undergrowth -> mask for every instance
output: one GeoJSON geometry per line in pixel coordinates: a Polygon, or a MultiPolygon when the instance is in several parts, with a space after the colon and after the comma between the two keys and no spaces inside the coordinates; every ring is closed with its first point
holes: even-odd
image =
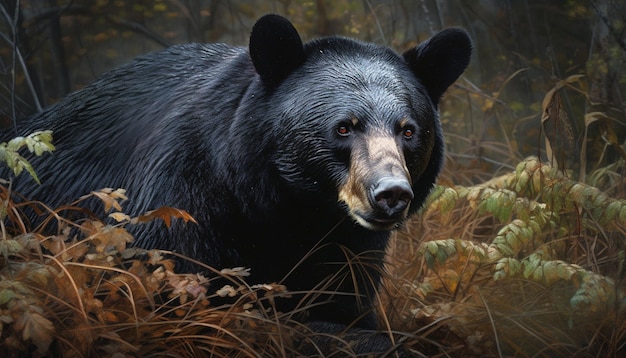
{"type": "Polygon", "coordinates": [[[389,270],[392,278],[385,283],[391,296],[388,303],[396,314],[395,322],[409,327],[425,317],[446,322],[452,330],[462,337],[475,355],[531,357],[537,356],[568,357],[584,354],[596,357],[626,355],[626,291],[624,271],[626,212],[626,201],[612,198],[594,187],[571,180],[566,174],[532,157],[521,162],[513,172],[474,186],[438,187],[430,198],[421,215],[395,236],[391,250],[389,270]]]}
{"type": "MultiPolygon", "coordinates": [[[[77,224],[60,218],[59,233],[48,236],[34,232],[23,232],[13,236],[5,233],[0,245],[0,295],[1,349],[13,356],[113,356],[145,356],[171,353],[177,356],[257,356],[261,345],[264,352],[281,355],[281,335],[277,321],[271,321],[260,309],[259,300],[284,292],[284,287],[277,285],[247,286],[242,278],[248,271],[237,268],[222,271],[213,276],[228,279],[232,283],[218,287],[210,284],[212,280],[200,274],[181,274],[174,271],[174,262],[167,252],[128,247],[133,238],[126,230],[125,225],[162,217],[169,221],[169,216],[187,219],[181,211],[163,209],[132,219],[116,212],[111,214],[123,222],[113,226],[92,218],[77,224]],[[234,303],[220,306],[210,304],[215,299],[228,296],[235,297],[234,303]],[[80,241],[73,235],[73,228],[79,229],[80,241]]],[[[84,197],[97,196],[113,208],[119,207],[118,200],[125,198],[122,191],[104,190],[84,197]]],[[[15,209],[9,201],[9,210],[15,209]]]]}
{"type": "MultiPolygon", "coordinates": [[[[626,287],[624,283],[626,200],[616,199],[594,187],[568,178],[567,174],[531,157],[519,163],[515,171],[474,186],[437,187],[419,216],[412,219],[392,240],[380,309],[381,325],[413,351],[433,356],[508,356],[525,357],[618,356],[626,353],[626,287]]],[[[123,213],[121,204],[126,198],[124,190],[104,189],[82,197],[70,207],[79,210],[80,202],[98,197],[109,216],[108,221],[88,215],[72,222],[61,215],[68,207],[53,210],[38,202],[12,202],[10,185],[2,185],[0,195],[3,204],[0,249],[0,349],[9,356],[178,356],[254,357],[265,356],[299,356],[305,345],[308,351],[350,357],[355,341],[368,341],[358,332],[322,334],[294,319],[298,312],[277,312],[273,303],[276,297],[290,298],[288,288],[275,284],[251,284],[245,281],[248,272],[244,267],[218,270],[196,262],[204,273],[188,274],[176,273],[175,253],[131,247],[133,238],[126,228],[153,220],[184,220],[193,225],[193,217],[179,209],[164,207],[133,218],[123,213]],[[23,211],[29,208],[48,214],[46,222],[55,221],[56,234],[43,233],[40,228],[30,229],[23,211]]],[[[7,163],[29,167],[16,152],[30,141],[32,150],[50,150],[48,133],[41,137],[27,137],[0,148],[7,163]]],[[[620,162],[590,174],[600,180],[620,162]]]]}
{"type": "MultiPolygon", "coordinates": [[[[284,286],[273,283],[251,284],[245,280],[250,271],[242,267],[228,268],[219,270],[172,252],[132,247],[133,238],[127,228],[160,219],[169,227],[172,220],[183,220],[192,226],[195,222],[189,213],[165,206],[135,217],[124,214],[121,203],[127,199],[123,189],[104,189],[85,195],[70,205],[53,209],[40,202],[30,201],[12,193],[10,182],[3,182],[0,188],[2,237],[0,241],[0,350],[9,357],[46,356],[81,357],[134,357],[157,356],[194,357],[202,356],[225,357],[302,356],[302,352],[316,356],[339,355],[356,356],[354,349],[360,350],[381,337],[391,337],[397,334],[402,343],[419,351],[429,345],[428,333],[423,335],[385,331],[382,335],[342,326],[302,324],[294,318],[307,308],[306,296],[329,295],[326,285],[309,291],[293,312],[278,312],[274,303],[276,298],[290,299],[292,294],[284,286]],[[109,217],[100,219],[81,207],[81,202],[99,200],[109,217]],[[189,259],[202,273],[189,274],[176,272],[176,262],[189,259]],[[26,211],[44,216],[43,223],[31,229],[26,211]],[[73,213],[73,221],[66,218],[67,212],[73,213]],[[53,227],[56,233],[43,232],[53,227]]],[[[19,152],[24,147],[38,155],[53,150],[51,132],[40,132],[0,144],[0,156],[17,176],[24,168],[36,179],[35,171],[19,152]]]]}
{"type": "MultiPolygon", "coordinates": [[[[126,199],[124,190],[104,189],[84,196],[70,206],[53,210],[38,202],[13,202],[9,181],[0,186],[2,238],[0,242],[0,348],[8,356],[117,356],[144,356],[166,354],[177,356],[258,356],[259,351],[279,355],[285,355],[283,340],[296,338],[281,333],[277,320],[269,320],[265,306],[259,304],[259,300],[271,300],[274,294],[284,295],[285,287],[278,285],[247,285],[242,278],[249,273],[245,268],[225,269],[215,273],[211,279],[201,274],[181,274],[174,271],[173,253],[129,247],[134,238],[126,229],[128,225],[138,225],[156,219],[163,220],[168,227],[173,218],[194,222],[193,217],[179,209],[164,207],[133,218],[122,212],[120,202],[126,199]],[[115,225],[87,215],[79,221],[68,221],[61,213],[70,210],[84,212],[78,205],[91,197],[99,198],[115,225]],[[40,227],[30,230],[24,208],[40,213],[49,213],[44,223],[56,221],[57,232],[53,235],[43,234],[40,227]],[[233,298],[230,304],[212,305],[212,300],[225,297],[233,298]],[[215,287],[210,282],[218,278],[231,283],[215,287]]],[[[54,150],[51,132],[45,130],[0,144],[0,158],[18,176],[24,168],[38,182],[36,174],[30,163],[18,152],[24,148],[37,155],[54,150]]],[[[204,266],[209,272],[214,269],[204,266]]]]}

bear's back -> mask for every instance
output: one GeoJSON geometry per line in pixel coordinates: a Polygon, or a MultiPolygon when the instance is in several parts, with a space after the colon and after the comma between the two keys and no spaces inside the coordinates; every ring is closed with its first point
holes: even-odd
{"type": "MultiPolygon", "coordinates": [[[[72,202],[81,195],[106,187],[121,187],[137,191],[145,188],[145,183],[137,182],[137,165],[147,178],[152,170],[158,173],[161,169],[154,167],[174,153],[167,152],[167,144],[159,147],[158,143],[169,143],[182,140],[182,132],[202,133],[202,127],[208,128],[222,122],[236,110],[237,96],[244,92],[254,74],[246,48],[219,44],[191,44],[176,45],[164,50],[145,55],[100,76],[91,84],[27,119],[18,122],[17,133],[10,127],[0,134],[3,141],[19,135],[26,135],[39,130],[52,130],[56,150],[51,156],[28,157],[43,184],[39,185],[26,175],[14,179],[14,188],[35,198],[44,197],[47,205],[54,207],[72,202]],[[240,77],[234,87],[232,78],[236,76],[240,77]],[[72,180],[56,180],[61,176],[66,176],[72,180]],[[201,109],[203,103],[214,103],[201,109]],[[187,110],[190,114],[180,115],[187,110]]],[[[9,178],[9,170],[4,167],[0,170],[2,177],[9,178]]],[[[164,179],[155,174],[155,179],[164,179]]],[[[186,147],[191,153],[195,149],[186,147]]]]}

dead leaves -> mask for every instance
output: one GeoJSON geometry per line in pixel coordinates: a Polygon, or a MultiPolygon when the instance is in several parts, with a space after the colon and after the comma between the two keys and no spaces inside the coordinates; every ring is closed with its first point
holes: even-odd
{"type": "Polygon", "coordinates": [[[89,194],[82,197],[78,200],[80,201],[84,200],[91,196],[94,196],[100,199],[104,205],[105,212],[110,212],[113,207],[120,212],[122,210],[119,201],[123,200],[127,200],[125,193],[125,189],[118,189],[114,190],[111,188],[105,188],[98,191],[94,191],[89,194]]]}
{"type": "MultiPolygon", "coordinates": [[[[54,213],[51,217],[58,220],[60,229],[56,235],[47,236],[37,233],[25,233],[14,237],[4,236],[0,241],[0,345],[1,351],[26,354],[57,355],[61,353],[50,351],[52,342],[57,341],[57,347],[64,347],[61,355],[90,355],[97,346],[101,352],[137,352],[137,345],[127,341],[122,331],[102,330],[109,324],[137,326],[139,322],[159,317],[155,297],[164,294],[182,305],[197,298],[208,305],[206,297],[208,280],[200,275],[183,275],[174,273],[174,262],[158,251],[127,247],[134,237],[125,229],[127,225],[140,224],[160,218],[170,227],[173,218],[181,218],[186,222],[195,220],[185,211],[168,207],[164,207],[133,218],[123,213],[121,203],[127,199],[124,190],[107,188],[82,197],[75,204],[92,197],[99,198],[106,212],[117,211],[110,215],[118,223],[110,224],[94,219],[82,219],[80,223],[70,222],[54,213]]],[[[7,201],[9,209],[13,202],[7,201]]]]}
{"type": "Polygon", "coordinates": [[[3,338],[7,337],[6,333],[15,339],[7,341],[18,346],[23,346],[27,343],[32,344],[38,354],[42,355],[48,352],[49,347],[53,340],[54,325],[45,315],[44,306],[36,298],[41,287],[46,287],[47,283],[54,280],[55,269],[29,262],[25,262],[16,265],[13,275],[8,275],[6,270],[0,270],[0,334],[3,338]]]}
{"type": "Polygon", "coordinates": [[[197,223],[193,217],[184,210],[176,208],[165,206],[160,207],[154,210],[149,211],[136,217],[132,217],[122,212],[120,201],[127,200],[125,189],[118,189],[106,188],[99,191],[92,192],[88,195],[83,196],[80,200],[84,200],[91,196],[95,196],[101,200],[104,206],[104,211],[109,212],[113,209],[118,211],[109,214],[109,217],[120,223],[139,224],[149,222],[155,219],[160,219],[164,221],[165,225],[169,228],[171,225],[171,219],[182,219],[186,223],[188,222],[197,223]]]}
{"type": "Polygon", "coordinates": [[[564,106],[561,98],[560,91],[563,88],[578,89],[573,85],[578,83],[583,79],[584,75],[573,75],[565,79],[558,81],[555,86],[546,95],[542,103],[542,116],[541,118],[542,128],[546,136],[545,144],[547,157],[555,167],[562,171],[566,170],[566,164],[570,164],[578,158],[578,149],[576,143],[575,125],[564,106]]]}
{"type": "Polygon", "coordinates": [[[197,223],[193,217],[185,211],[180,209],[169,207],[164,206],[152,211],[146,212],[146,213],[135,218],[130,219],[131,224],[143,223],[151,221],[157,218],[163,220],[166,226],[169,227],[171,226],[171,218],[183,219],[185,223],[190,221],[197,224],[197,223]]]}
{"type": "Polygon", "coordinates": [[[54,327],[52,322],[42,316],[43,310],[36,306],[31,306],[17,317],[14,325],[15,329],[22,332],[22,340],[27,341],[31,341],[36,347],[37,353],[42,355],[48,352],[48,349],[53,339],[52,335],[54,327]]]}
{"type": "Polygon", "coordinates": [[[98,191],[94,191],[87,195],[81,197],[79,201],[85,200],[92,196],[97,197],[104,204],[104,211],[108,213],[114,209],[118,211],[109,214],[108,216],[119,223],[140,224],[149,222],[155,219],[161,219],[169,229],[172,222],[172,218],[177,219],[181,219],[186,223],[190,222],[198,224],[193,217],[184,210],[176,208],[165,206],[160,207],[154,210],[149,211],[136,217],[132,217],[122,212],[122,208],[120,202],[128,200],[125,189],[119,189],[105,188],[98,191]]]}
{"type": "MultiPolygon", "coordinates": [[[[280,328],[284,323],[273,317],[280,317],[273,309],[273,297],[289,297],[286,287],[276,284],[247,285],[243,279],[251,273],[244,267],[210,271],[214,276],[175,273],[174,261],[163,251],[128,247],[134,237],[125,229],[130,225],[141,225],[149,220],[160,219],[169,227],[174,219],[195,223],[189,213],[166,206],[133,218],[121,210],[126,196],[123,190],[103,189],[79,199],[99,198],[111,219],[108,223],[94,218],[84,218],[79,222],[69,222],[52,209],[52,220],[57,220],[59,227],[57,234],[47,236],[37,233],[25,233],[16,237],[5,236],[0,241],[0,351],[14,355],[63,356],[145,356],[158,355],[187,356],[210,352],[215,356],[254,356],[261,352],[269,352],[268,356],[279,355],[283,348],[273,346],[292,340],[290,331],[280,328]],[[212,304],[219,299],[220,305],[212,304]]],[[[13,210],[8,200],[7,210],[13,210]]]]}
{"type": "Polygon", "coordinates": [[[241,267],[236,267],[232,268],[226,268],[221,270],[220,272],[222,275],[226,275],[236,277],[246,277],[250,275],[250,270],[249,268],[241,267]]]}

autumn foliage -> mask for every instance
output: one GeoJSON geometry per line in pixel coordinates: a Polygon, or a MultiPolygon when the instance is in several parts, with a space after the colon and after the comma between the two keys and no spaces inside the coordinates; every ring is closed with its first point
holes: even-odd
{"type": "MultiPolygon", "coordinates": [[[[626,340],[626,288],[624,284],[624,228],[626,224],[626,201],[610,197],[595,187],[569,179],[566,173],[534,158],[527,158],[510,173],[473,186],[437,187],[423,211],[396,234],[389,249],[388,272],[380,297],[381,325],[402,338],[398,341],[418,353],[457,355],[569,356],[583,354],[615,356],[623,353],[626,340]]],[[[290,297],[287,287],[275,284],[246,282],[247,268],[211,268],[197,262],[205,274],[177,274],[174,253],[130,247],[133,238],[126,228],[153,220],[182,220],[193,226],[195,220],[182,210],[163,207],[133,218],[123,213],[124,189],[105,189],[85,195],[70,206],[52,210],[39,202],[12,202],[9,182],[0,193],[3,203],[2,239],[0,243],[0,348],[12,356],[142,356],[167,353],[179,356],[294,356],[304,345],[315,346],[318,333],[292,319],[295,312],[275,312],[273,304],[274,297],[290,297]],[[55,234],[41,232],[41,227],[30,228],[23,210],[33,209],[57,223],[55,234]],[[79,209],[80,201],[98,198],[108,214],[108,222],[79,209]],[[85,215],[81,219],[70,221],[62,215],[72,209],[85,215]]],[[[48,132],[42,137],[36,134],[0,145],[6,164],[29,167],[18,151],[26,146],[41,155],[41,148],[52,149],[48,132]]],[[[353,341],[331,335],[323,342],[348,355],[353,341]]]]}
{"type": "MultiPolygon", "coordinates": [[[[258,303],[284,291],[284,287],[277,285],[247,286],[242,279],[248,272],[242,268],[226,269],[213,275],[230,280],[231,284],[218,287],[211,286],[211,279],[199,274],[179,274],[174,272],[174,262],[166,252],[128,247],[133,238],[124,226],[157,218],[168,222],[172,219],[193,221],[184,211],[164,207],[142,216],[130,218],[117,212],[110,214],[121,223],[112,226],[94,218],[72,223],[60,218],[58,234],[46,236],[37,232],[9,233],[5,230],[0,246],[0,320],[2,324],[2,350],[16,356],[32,355],[47,356],[111,356],[115,354],[138,356],[169,352],[184,356],[210,355],[249,356],[259,349],[270,351],[273,342],[277,345],[279,333],[277,322],[268,321],[258,303]],[[235,303],[221,306],[211,305],[213,299],[227,296],[236,297],[235,303]]],[[[98,197],[109,209],[119,209],[119,200],[124,199],[123,191],[106,189],[81,198],[98,197]]],[[[9,200],[7,210],[18,210],[9,200]]],[[[7,194],[6,187],[2,196],[6,203],[7,194]]]]}

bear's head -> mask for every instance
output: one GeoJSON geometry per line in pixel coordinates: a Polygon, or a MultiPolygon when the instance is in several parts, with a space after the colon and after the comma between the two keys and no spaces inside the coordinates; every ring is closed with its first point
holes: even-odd
{"type": "Polygon", "coordinates": [[[258,20],[252,31],[249,52],[267,103],[265,115],[271,120],[266,133],[273,133],[271,163],[283,183],[296,195],[308,198],[310,205],[318,205],[319,209],[336,208],[339,215],[348,215],[361,226],[371,230],[390,230],[421,206],[432,188],[443,162],[444,146],[438,114],[438,103],[443,93],[462,73],[469,63],[472,45],[467,33],[460,29],[448,29],[435,34],[432,38],[400,55],[385,47],[339,37],[320,38],[303,44],[296,30],[288,20],[276,15],[267,15],[258,20]]]}

